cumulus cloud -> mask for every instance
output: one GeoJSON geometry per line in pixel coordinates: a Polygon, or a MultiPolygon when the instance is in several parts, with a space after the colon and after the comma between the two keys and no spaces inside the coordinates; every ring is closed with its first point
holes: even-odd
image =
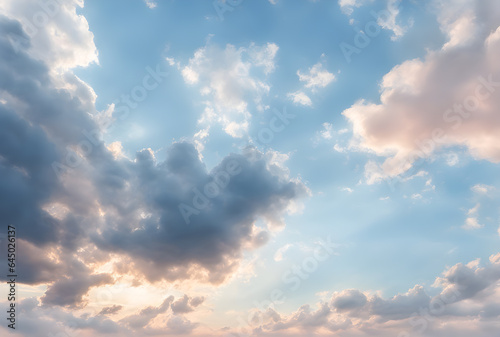
{"type": "Polygon", "coordinates": [[[443,288],[441,296],[445,298],[451,298],[453,303],[478,297],[478,301],[482,299],[481,295],[495,294],[498,286],[498,281],[500,278],[500,253],[495,255],[490,256],[489,261],[490,264],[480,268],[480,260],[473,261],[465,265],[460,263],[450,268],[443,273],[442,277],[437,278],[434,285],[443,288]]]}
{"type": "MultiPolygon", "coordinates": [[[[377,19],[377,23],[381,28],[386,29],[392,31],[393,34],[391,38],[392,40],[396,40],[403,36],[412,24],[412,20],[410,20],[408,26],[402,26],[398,21],[398,17],[400,12],[400,8],[401,0],[387,0],[387,6],[385,11],[377,19]]],[[[339,0],[338,3],[343,13],[347,15],[351,15],[355,9],[370,3],[374,0],[339,0]]]]}
{"type": "Polygon", "coordinates": [[[279,48],[275,43],[269,43],[259,46],[253,43],[246,47],[237,48],[229,43],[224,49],[209,42],[207,45],[195,51],[194,55],[185,66],[180,66],[182,75],[186,83],[197,86],[206,98],[204,111],[199,121],[203,125],[220,124],[229,135],[239,138],[243,137],[248,129],[253,109],[263,110],[264,106],[262,102],[264,98],[270,91],[270,86],[267,82],[267,75],[275,69],[275,58],[279,48]]]}
{"type": "MultiPolygon", "coordinates": [[[[400,25],[397,21],[399,13],[399,7],[402,0],[388,0],[387,5],[387,10],[389,13],[388,17],[383,18],[383,17],[378,18],[377,23],[384,29],[389,30],[393,32],[392,40],[396,40],[402,37],[406,32],[408,28],[400,25]]],[[[412,21],[410,21],[409,25],[412,26],[412,21]]]]}
{"type": "Polygon", "coordinates": [[[483,225],[479,224],[478,221],[477,215],[480,205],[479,203],[472,208],[468,210],[467,215],[468,216],[462,228],[470,230],[473,229],[478,229],[483,227],[483,225]]]}
{"type": "Polygon", "coordinates": [[[98,315],[112,315],[118,313],[122,308],[123,310],[123,306],[119,305],[112,305],[114,306],[105,307],[100,311],[98,315]]]}
{"type": "Polygon", "coordinates": [[[157,3],[156,1],[148,0],[144,0],[144,1],[148,8],[153,9],[157,7],[157,3]]]}
{"type": "Polygon", "coordinates": [[[289,93],[288,96],[292,101],[294,103],[298,105],[308,106],[312,106],[312,102],[310,98],[305,93],[301,91],[296,91],[298,92],[289,93]]]}
{"type": "Polygon", "coordinates": [[[85,17],[77,14],[77,9],[83,7],[83,1],[79,0],[59,1],[6,0],[0,3],[0,13],[21,22],[26,35],[11,31],[6,36],[13,45],[16,51],[21,51],[26,43],[30,44],[29,54],[35,58],[42,61],[49,66],[51,70],[60,71],[65,71],[78,66],[86,66],[93,62],[98,62],[98,54],[93,39],[93,35],[89,28],[88,23],[85,17]]]}
{"type": "Polygon", "coordinates": [[[332,137],[333,127],[331,123],[328,123],[326,122],[322,124],[323,128],[323,130],[319,132],[318,133],[320,137],[326,140],[328,140],[332,139],[332,137]]]}
{"type": "MultiPolygon", "coordinates": [[[[306,92],[307,91],[314,93],[320,88],[324,88],[336,79],[334,75],[326,70],[322,62],[318,62],[310,68],[309,68],[307,72],[297,71],[297,75],[300,82],[305,82],[303,88],[297,91],[288,93],[287,96],[294,104],[306,106],[312,106],[312,101],[306,92]]],[[[324,58],[324,55],[321,56],[324,58]]]]}
{"type": "MultiPolygon", "coordinates": [[[[36,336],[63,335],[82,334],[83,331],[88,337],[88,332],[95,334],[105,334],[109,336],[114,336],[125,335],[126,329],[120,326],[120,325],[104,316],[97,316],[83,315],[79,317],[59,307],[48,307],[42,306],[36,298],[27,298],[19,302],[19,307],[22,307],[23,325],[16,325],[16,332],[23,336],[36,336]]],[[[6,326],[1,326],[0,331],[7,330],[6,326]]]]}
{"type": "Polygon", "coordinates": [[[354,289],[345,290],[333,293],[329,302],[319,302],[315,309],[309,305],[303,305],[291,314],[284,315],[273,309],[253,311],[248,328],[236,331],[240,333],[253,331],[254,335],[263,335],[267,333],[283,332],[283,335],[315,332],[318,335],[329,335],[333,332],[339,332],[346,336],[366,335],[371,336],[388,336],[419,335],[425,331],[425,336],[440,337],[460,333],[454,329],[457,323],[468,332],[460,336],[465,336],[472,331],[484,337],[490,336],[488,330],[494,327],[500,313],[497,302],[500,298],[500,253],[491,256],[485,266],[481,267],[478,259],[465,265],[460,263],[448,269],[434,281],[433,287],[440,288],[440,292],[434,296],[429,295],[421,285],[416,285],[405,293],[395,295],[391,298],[383,298],[379,295],[354,289]]]}
{"type": "MultiPolygon", "coordinates": [[[[271,171],[271,163],[259,152],[255,158],[249,158],[243,155],[231,154],[210,172],[207,172],[194,146],[187,143],[176,143],[168,151],[167,161],[158,164],[150,151],[145,150],[138,153],[134,165],[129,166],[129,174],[134,177],[131,188],[135,193],[135,214],[129,214],[125,217],[114,217],[118,225],[105,227],[100,235],[94,235],[95,244],[106,251],[124,254],[132,259],[133,265],[151,280],[193,278],[218,283],[224,280],[235,268],[242,248],[255,240],[254,235],[261,235],[254,231],[253,223],[258,218],[267,219],[271,227],[279,221],[279,217],[296,198],[306,194],[306,189],[301,183],[291,181],[284,171],[271,171]],[[146,218],[140,218],[139,211],[151,214],[146,218]],[[225,186],[219,187],[213,182],[221,180],[225,186]],[[231,175],[235,169],[237,174],[231,175]]],[[[115,194],[112,202],[128,202],[115,194]]]]}
{"type": "MultiPolygon", "coordinates": [[[[130,317],[120,325],[105,318],[120,311],[120,306],[103,308],[96,317],[74,318],[60,307],[81,308],[87,304],[90,292],[93,288],[112,284],[125,273],[137,281],[183,280],[192,278],[204,282],[219,283],[229,278],[237,268],[245,250],[254,249],[268,240],[268,231],[284,225],[283,216],[292,209],[301,196],[307,195],[307,188],[298,180],[291,177],[273,155],[252,151],[252,155],[232,154],[227,156],[211,171],[207,170],[194,144],[183,142],[174,144],[166,150],[167,159],[159,163],[150,149],[140,150],[132,160],[120,154],[120,144],[106,144],[101,140],[102,133],[93,90],[70,72],[69,68],[86,65],[96,59],[79,51],[79,47],[95,51],[85,22],[67,2],[60,11],[66,23],[79,20],[77,25],[67,30],[64,37],[73,40],[61,43],[62,33],[51,26],[38,34],[47,34],[47,56],[37,49],[43,35],[37,35],[36,42],[25,32],[14,11],[25,2],[1,2],[11,18],[0,16],[0,193],[5,201],[0,206],[0,219],[17,227],[17,238],[23,248],[19,253],[20,284],[47,285],[40,303],[30,302],[33,315],[48,322],[75,321],[81,328],[115,334],[149,323],[130,317]],[[105,264],[110,264],[114,274],[97,271],[105,264]],[[184,204],[189,207],[189,223],[179,207],[184,204]],[[256,230],[255,223],[260,218],[269,227],[256,230]],[[12,44],[11,36],[20,37],[21,44],[12,44]],[[58,44],[71,48],[67,51],[57,49],[58,44]],[[83,30],[72,35],[72,29],[83,30]]],[[[277,47],[271,44],[261,47],[252,45],[246,49],[206,50],[209,56],[227,54],[227,60],[234,60],[233,67],[219,83],[214,74],[206,75],[201,69],[210,69],[210,61],[194,57],[193,71],[200,71],[199,81],[213,83],[213,101],[223,105],[226,98],[245,101],[246,89],[260,96],[265,85],[250,76],[246,67],[257,67],[265,75],[273,70],[277,47]],[[219,85],[236,90],[226,97],[219,85]]],[[[190,312],[203,303],[204,298],[196,297],[167,302],[175,315],[167,319],[168,333],[189,333],[197,324],[176,315],[190,312]]],[[[151,316],[165,314],[166,305],[147,311],[151,316]]],[[[32,325],[25,319],[27,335],[37,335],[32,325]]],[[[37,321],[42,330],[47,326],[37,321]]]]}
{"type": "MultiPolygon", "coordinates": [[[[23,271],[20,283],[47,285],[47,290],[41,299],[44,306],[83,307],[92,288],[114,283],[114,276],[96,270],[113,259],[114,275],[125,274],[142,281],[197,279],[204,282],[219,283],[229,278],[236,269],[245,250],[254,249],[268,240],[268,231],[284,225],[283,216],[293,208],[300,197],[307,195],[307,188],[298,180],[291,177],[272,156],[254,150],[251,155],[229,154],[209,173],[194,145],[186,142],[175,143],[166,150],[167,159],[159,163],[150,149],[140,150],[132,160],[119,154],[119,144],[107,145],[101,139],[102,133],[94,103],[96,96],[89,86],[64,69],[86,64],[93,58],[80,59],[79,46],[69,53],[52,51],[53,41],[47,46],[51,61],[59,58],[58,64],[50,63],[36,53],[36,45],[18,20],[0,16],[0,100],[0,192],[6,201],[0,205],[0,218],[18,228],[18,241],[23,244],[19,269],[23,271]],[[12,35],[20,36],[25,43],[15,46],[8,38],[12,35]],[[255,222],[260,219],[269,227],[256,230],[255,222]],[[62,72],[55,76],[51,70],[58,68],[62,72]]],[[[243,103],[246,90],[260,94],[263,85],[248,74],[249,67],[257,67],[264,73],[272,72],[277,46],[270,44],[262,47],[252,46],[238,50],[230,46],[223,50],[208,46],[200,52],[208,57],[195,56],[189,65],[200,75],[198,80],[213,84],[214,103],[225,104],[224,98],[243,103]],[[221,61],[217,57],[225,54],[233,64],[219,82],[215,73],[207,74],[202,71],[221,61]],[[222,89],[236,90],[229,94],[222,89]]],[[[174,318],[169,323],[173,330],[186,331],[194,327],[187,320],[174,318]]],[[[193,297],[184,308],[181,301],[174,306],[178,312],[199,306],[205,299],[193,297]]],[[[72,37],[77,44],[89,29],[83,24],[75,27],[83,31],[72,37]]],[[[18,5],[2,2],[12,14],[18,5]]],[[[220,62],[218,70],[225,69],[226,63],[220,62]]],[[[71,15],[65,19],[83,20],[71,15]]]]}
{"type": "Polygon", "coordinates": [[[331,305],[337,312],[349,311],[363,307],[367,303],[367,296],[358,290],[354,289],[346,290],[341,292],[332,294],[331,305]]]}
{"type": "Polygon", "coordinates": [[[362,4],[366,2],[366,0],[339,0],[338,3],[340,7],[343,12],[349,15],[353,13],[355,7],[356,8],[362,6],[362,4]]]}
{"type": "MultiPolygon", "coordinates": [[[[116,305],[103,308],[96,316],[88,313],[79,315],[57,306],[50,307],[44,306],[35,298],[27,298],[19,302],[19,307],[22,308],[23,324],[16,326],[16,332],[23,336],[50,336],[75,335],[87,337],[102,335],[113,337],[128,337],[137,336],[138,333],[149,336],[170,335],[176,336],[189,334],[199,325],[182,316],[175,315],[170,309],[170,305],[175,299],[172,295],[161,302],[158,306],[150,306],[142,309],[135,314],[129,315],[120,320],[115,321],[108,318],[124,308],[116,305]]],[[[3,324],[0,328],[2,333],[8,329],[3,324]]]]}
{"type": "Polygon", "coordinates": [[[342,113],[352,125],[353,133],[352,146],[361,150],[371,152],[387,159],[381,164],[370,161],[365,168],[368,183],[373,183],[389,177],[395,177],[409,170],[417,159],[427,158],[433,154],[435,150],[456,146],[465,146],[475,158],[488,160],[494,162],[500,162],[500,152],[498,138],[500,125],[497,110],[500,100],[498,89],[500,85],[500,70],[496,57],[500,44],[498,37],[500,5],[494,1],[475,1],[458,4],[443,0],[434,2],[441,7],[439,17],[441,28],[448,37],[448,42],[439,50],[429,52],[423,60],[419,59],[408,60],[396,66],[384,76],[381,85],[380,103],[374,103],[363,100],[358,101],[342,113]],[[466,19],[475,29],[456,30],[455,23],[466,19]]]}
{"type": "Polygon", "coordinates": [[[186,294],[184,297],[174,302],[175,298],[172,296],[167,297],[160,305],[156,307],[152,306],[142,309],[139,313],[128,316],[122,319],[120,323],[124,324],[133,331],[144,333],[151,335],[161,335],[165,334],[170,335],[182,335],[191,333],[199,324],[194,323],[184,317],[176,315],[179,313],[186,313],[193,310],[179,310],[187,308],[189,298],[186,294]],[[163,318],[167,323],[159,325],[153,323],[156,318],[161,315],[165,316],[163,318]],[[185,302],[187,304],[181,304],[185,302]]]}
{"type": "Polygon", "coordinates": [[[199,297],[190,298],[189,296],[185,295],[183,297],[173,303],[172,303],[171,307],[172,311],[176,314],[182,314],[191,312],[195,310],[195,308],[203,303],[205,299],[203,296],[199,297]]]}
{"type": "Polygon", "coordinates": [[[331,73],[324,69],[322,63],[318,63],[309,69],[307,73],[303,73],[297,70],[297,74],[301,82],[305,82],[305,87],[314,90],[318,88],[323,88],[335,80],[335,76],[331,73]]]}
{"type": "Polygon", "coordinates": [[[108,274],[79,275],[76,273],[70,277],[57,280],[46,292],[42,298],[43,304],[50,305],[69,306],[73,307],[82,304],[83,298],[88,292],[90,288],[102,285],[113,283],[113,278],[108,274]]]}
{"type": "Polygon", "coordinates": [[[142,329],[148,325],[151,321],[159,315],[168,311],[172,302],[174,301],[174,296],[169,296],[157,307],[150,306],[141,310],[138,314],[128,316],[120,321],[125,324],[131,328],[135,330],[142,329]]]}

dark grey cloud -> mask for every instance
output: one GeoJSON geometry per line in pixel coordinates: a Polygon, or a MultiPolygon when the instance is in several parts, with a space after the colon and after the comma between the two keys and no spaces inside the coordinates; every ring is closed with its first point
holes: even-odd
{"type": "Polygon", "coordinates": [[[408,318],[413,314],[417,313],[422,308],[428,308],[430,303],[431,298],[430,297],[421,286],[416,286],[404,294],[399,294],[390,299],[386,300],[376,296],[370,300],[369,307],[370,305],[370,314],[379,316],[384,320],[395,320],[408,318]]]}
{"type": "Polygon", "coordinates": [[[500,279],[500,263],[495,263],[483,268],[477,268],[459,263],[444,273],[443,277],[438,280],[438,283],[446,286],[446,288],[441,295],[442,296],[452,302],[470,298],[494,284],[500,279]]]}
{"type": "MultiPolygon", "coordinates": [[[[305,186],[271,170],[267,158],[252,159],[240,154],[231,154],[209,173],[206,169],[193,145],[181,142],[173,144],[167,151],[167,158],[165,162],[158,163],[148,149],[138,153],[135,162],[126,163],[130,187],[133,192],[134,207],[130,208],[126,218],[115,216],[100,235],[93,235],[93,240],[101,249],[128,255],[135,266],[130,268],[141,271],[151,281],[163,279],[172,280],[193,277],[215,283],[221,282],[237,265],[233,262],[239,259],[244,245],[261,241],[265,234],[259,233],[258,238],[254,237],[253,224],[258,218],[272,219],[281,215],[292,201],[307,194],[305,186]],[[205,193],[205,187],[213,183],[214,176],[235,166],[238,173],[231,176],[215,194],[205,193]],[[179,208],[182,203],[197,211],[186,222],[179,208]]],[[[114,194],[109,195],[117,208],[126,209],[131,197],[117,188],[114,194]]]]}
{"type": "Polygon", "coordinates": [[[18,237],[23,238],[38,244],[57,241],[59,221],[51,217],[42,207],[43,203],[48,201],[58,184],[50,165],[58,157],[55,147],[49,141],[42,129],[38,126],[31,125],[21,117],[0,105],[0,193],[2,201],[0,205],[0,217],[3,222],[15,225],[19,228],[18,237]]]}
{"type": "Polygon", "coordinates": [[[354,289],[350,289],[341,292],[332,296],[331,302],[331,306],[335,309],[340,312],[347,311],[360,308],[364,306],[367,302],[367,298],[365,294],[364,294],[358,290],[354,289]]]}
{"type": "MultiPolygon", "coordinates": [[[[49,287],[43,299],[44,305],[80,306],[90,288],[112,282],[110,275],[95,275],[92,270],[83,267],[77,272],[73,266],[79,258],[82,264],[106,261],[111,253],[121,254],[123,268],[116,269],[150,281],[196,279],[214,283],[222,283],[236,268],[245,248],[257,247],[267,242],[269,236],[265,229],[255,231],[253,224],[259,217],[271,221],[281,218],[289,204],[307,193],[304,185],[288,177],[286,170],[279,170],[264,156],[251,157],[231,153],[210,173],[194,146],[186,142],[175,143],[167,151],[167,160],[158,163],[149,150],[139,151],[134,160],[113,157],[101,139],[102,131],[95,121],[98,113],[95,109],[93,92],[69,71],[55,79],[43,62],[34,58],[29,37],[23,32],[19,22],[0,16],[0,127],[0,219],[18,227],[18,238],[27,243],[19,267],[23,272],[20,282],[31,284],[47,283],[49,287]],[[204,187],[215,179],[223,184],[215,197],[203,199],[203,206],[200,210],[193,205],[195,190],[204,192],[204,187]],[[188,224],[178,208],[182,203],[195,208],[188,224]],[[239,171],[227,180],[227,168],[235,165],[239,171]],[[11,42],[13,35],[23,42],[15,46],[11,42]],[[69,85],[62,88],[60,81],[69,85]],[[58,256],[52,260],[46,256],[58,256]]],[[[187,304],[192,307],[203,301],[199,299],[187,304]]]]}
{"type": "Polygon", "coordinates": [[[203,303],[205,299],[204,297],[196,297],[191,299],[186,295],[183,296],[183,297],[172,303],[171,308],[174,314],[182,314],[191,312],[195,310],[195,308],[203,303]]]}
{"type": "Polygon", "coordinates": [[[97,274],[93,274],[89,268],[79,260],[73,259],[70,261],[63,261],[63,265],[67,267],[66,274],[59,277],[54,283],[50,285],[45,294],[41,299],[44,305],[50,306],[53,305],[74,307],[83,305],[85,300],[84,298],[92,287],[114,283],[114,278],[109,274],[103,273],[97,274]]]}
{"type": "Polygon", "coordinates": [[[74,146],[83,137],[82,132],[83,128],[93,129],[95,125],[87,112],[82,108],[80,100],[65,90],[59,90],[53,84],[47,67],[39,61],[32,58],[28,53],[30,46],[29,39],[17,22],[0,15],[0,95],[4,102],[0,106],[0,195],[2,202],[0,206],[0,219],[14,225],[18,228],[17,236],[40,246],[63,241],[68,245],[74,244],[80,231],[74,217],[66,220],[49,215],[45,207],[56,199],[64,197],[64,186],[51,166],[55,162],[63,162],[67,146],[74,146]],[[12,44],[12,36],[22,37],[23,44],[17,45],[12,44]]]}
{"type": "Polygon", "coordinates": [[[189,302],[190,306],[194,307],[198,307],[200,305],[204,302],[206,298],[203,296],[199,296],[191,298],[189,302]]]}
{"type": "Polygon", "coordinates": [[[48,257],[49,253],[47,249],[38,247],[32,243],[21,239],[17,239],[18,246],[16,260],[16,265],[19,277],[18,276],[18,281],[23,283],[30,284],[51,283],[54,279],[54,275],[64,275],[66,269],[64,265],[59,263],[48,257]]]}
{"type": "Polygon", "coordinates": [[[105,307],[100,311],[98,315],[112,315],[118,313],[122,308],[123,310],[123,306],[119,305],[112,305],[114,306],[105,307]]]}
{"type": "MultiPolygon", "coordinates": [[[[15,226],[18,240],[17,260],[18,282],[30,284],[47,283],[49,287],[43,299],[45,305],[80,306],[88,290],[92,287],[112,282],[112,277],[104,274],[96,275],[74,256],[79,248],[88,240],[86,231],[92,230],[93,219],[92,214],[90,194],[83,198],[78,198],[74,192],[68,193],[67,187],[72,185],[61,179],[53,168],[54,162],[65,162],[66,148],[77,145],[83,137],[82,130],[97,128],[88,112],[83,108],[82,101],[65,90],[57,89],[49,73],[49,68],[29,55],[30,44],[28,36],[23,32],[18,22],[0,16],[0,96],[0,178],[0,219],[4,222],[15,226]],[[23,43],[15,45],[13,39],[23,43]],[[55,206],[60,208],[53,212],[55,206]]],[[[94,156],[103,155],[103,143],[98,143],[95,147],[94,156]]]]}

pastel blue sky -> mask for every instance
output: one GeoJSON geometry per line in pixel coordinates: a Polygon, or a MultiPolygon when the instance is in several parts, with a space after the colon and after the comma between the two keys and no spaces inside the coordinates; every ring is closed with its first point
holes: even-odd
{"type": "Polygon", "coordinates": [[[471,336],[489,337],[499,330],[500,300],[500,175],[500,111],[500,4],[493,0],[336,0],[235,0],[217,1],[175,0],[68,0],[7,0],[0,3],[0,196],[0,219],[19,228],[19,325],[15,332],[3,325],[0,330],[18,336],[95,336],[176,335],[211,336],[471,336]]]}

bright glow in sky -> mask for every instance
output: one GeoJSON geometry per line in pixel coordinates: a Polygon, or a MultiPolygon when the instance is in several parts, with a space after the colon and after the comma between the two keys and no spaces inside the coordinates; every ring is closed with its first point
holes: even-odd
{"type": "Polygon", "coordinates": [[[0,335],[28,337],[227,336],[275,336],[493,337],[500,331],[500,2],[495,0],[209,0],[1,0],[0,5],[0,242],[2,251],[0,301],[3,314],[0,335]],[[9,300],[8,238],[8,225],[16,228],[16,300],[9,300]],[[16,310],[15,331],[5,318],[12,302],[16,310]]]}

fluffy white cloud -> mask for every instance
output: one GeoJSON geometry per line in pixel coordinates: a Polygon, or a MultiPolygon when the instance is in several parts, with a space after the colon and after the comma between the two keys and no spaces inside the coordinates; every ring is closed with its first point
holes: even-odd
{"type": "MultiPolygon", "coordinates": [[[[389,13],[388,17],[384,18],[378,18],[377,23],[384,29],[389,30],[393,32],[392,40],[396,40],[403,36],[407,32],[408,27],[404,27],[398,24],[397,20],[399,13],[399,6],[402,0],[388,0],[387,6],[387,10],[389,13]]],[[[410,21],[410,26],[412,25],[412,21],[410,21]]]]}
{"type": "Polygon", "coordinates": [[[157,7],[157,2],[152,0],[144,0],[144,1],[148,8],[153,9],[157,7]]]}
{"type": "Polygon", "coordinates": [[[349,15],[354,11],[354,8],[359,7],[364,3],[367,1],[365,0],[339,0],[338,3],[340,7],[343,12],[349,15]]]}
{"type": "MultiPolygon", "coordinates": [[[[239,138],[246,134],[250,122],[252,109],[263,110],[262,98],[270,92],[270,86],[266,81],[266,76],[275,69],[275,58],[279,48],[276,44],[268,43],[262,46],[258,46],[252,43],[247,47],[238,48],[229,44],[223,49],[209,43],[207,45],[197,50],[185,66],[181,67],[182,76],[187,84],[199,86],[201,94],[207,98],[205,102],[205,109],[198,123],[204,125],[212,125],[216,123],[220,124],[229,135],[239,138]]],[[[173,60],[170,64],[176,64],[173,60]]]]}
{"type": "Polygon", "coordinates": [[[301,82],[306,82],[305,85],[306,88],[310,88],[314,90],[318,88],[323,88],[335,80],[335,76],[331,73],[324,69],[322,63],[318,63],[311,67],[307,73],[303,73],[297,70],[297,74],[301,82]]]}
{"type": "Polygon", "coordinates": [[[333,127],[331,123],[326,122],[322,124],[323,126],[323,130],[319,132],[320,137],[326,140],[328,140],[332,138],[333,127]]]}
{"type": "MultiPolygon", "coordinates": [[[[324,88],[336,79],[334,75],[326,70],[323,65],[322,62],[318,62],[310,68],[304,73],[299,70],[296,72],[300,82],[305,82],[302,89],[294,92],[288,93],[288,98],[292,100],[292,102],[298,105],[308,106],[312,106],[312,101],[305,91],[310,91],[308,92],[314,93],[320,88],[324,88]]],[[[324,55],[321,56],[324,58],[324,55]]]]}
{"type": "Polygon", "coordinates": [[[41,60],[54,71],[65,71],[78,66],[86,66],[93,62],[98,62],[98,54],[93,39],[93,35],[84,16],[77,14],[77,9],[83,6],[83,0],[60,1],[56,0],[43,1],[23,0],[5,0],[0,2],[0,12],[9,17],[20,21],[28,37],[11,33],[8,37],[18,51],[24,50],[23,45],[30,44],[28,51],[33,57],[41,60]]]}
{"type": "Polygon", "coordinates": [[[424,60],[416,59],[407,61],[395,67],[382,78],[380,104],[360,100],[342,113],[351,122],[354,136],[351,144],[360,150],[368,151],[387,158],[382,166],[370,161],[366,167],[367,182],[373,183],[382,179],[399,175],[409,170],[417,159],[430,157],[436,149],[454,146],[465,146],[474,157],[500,163],[500,120],[498,110],[500,103],[500,67],[497,56],[500,49],[500,3],[493,1],[471,1],[469,7],[473,15],[448,1],[437,1],[442,9],[439,15],[441,29],[450,37],[441,50],[428,52],[424,60]],[[471,30],[455,29],[463,19],[472,24],[474,34],[470,35],[471,30]]]}
{"type": "MultiPolygon", "coordinates": [[[[401,26],[398,22],[398,16],[400,12],[399,8],[400,6],[401,0],[387,0],[387,7],[381,16],[377,18],[377,23],[381,28],[389,30],[393,32],[392,40],[397,40],[405,34],[409,27],[407,26],[401,26]]],[[[341,9],[345,14],[350,15],[353,13],[354,9],[362,6],[370,2],[373,2],[373,0],[339,0],[338,2],[341,9]]],[[[410,19],[409,26],[410,26],[414,23],[410,19]]],[[[351,19],[351,24],[353,23],[353,19],[351,19]]]]}
{"type": "Polygon", "coordinates": [[[310,98],[305,93],[301,91],[296,91],[298,92],[289,93],[288,96],[295,104],[306,106],[312,106],[312,102],[310,98]]]}

